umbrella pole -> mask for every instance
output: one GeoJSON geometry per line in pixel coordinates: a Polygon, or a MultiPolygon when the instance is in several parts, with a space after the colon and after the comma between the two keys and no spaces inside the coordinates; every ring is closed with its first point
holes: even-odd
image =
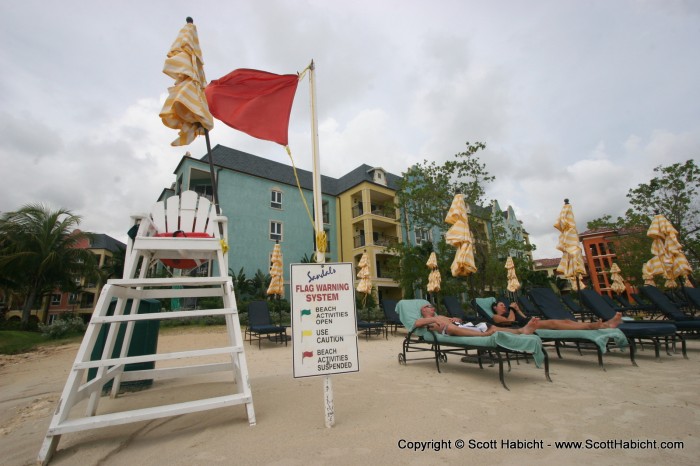
{"type": "Polygon", "coordinates": [[[218,184],[215,175],[211,148],[209,135],[209,131],[204,127],[204,132],[207,149],[209,164],[212,187],[213,196],[213,200],[215,205],[217,214],[219,214],[220,210],[218,196],[218,184]]]}

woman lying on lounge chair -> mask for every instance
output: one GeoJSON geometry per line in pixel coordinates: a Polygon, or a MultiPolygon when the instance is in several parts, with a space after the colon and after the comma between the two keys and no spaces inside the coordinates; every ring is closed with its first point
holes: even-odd
{"type": "Polygon", "coordinates": [[[535,319],[539,320],[535,329],[564,330],[593,330],[611,328],[615,328],[621,323],[622,315],[618,312],[613,319],[604,322],[600,320],[596,322],[581,322],[569,320],[557,319],[552,319],[540,320],[534,317],[532,318],[527,317],[519,308],[517,303],[511,303],[508,309],[503,302],[496,302],[492,304],[493,318],[494,323],[498,325],[510,325],[514,323],[527,326],[535,319]]]}
{"type": "Polygon", "coordinates": [[[475,325],[471,323],[463,323],[459,318],[450,318],[438,315],[434,306],[430,305],[426,305],[421,308],[422,318],[417,319],[414,326],[417,327],[426,327],[434,331],[442,333],[443,335],[460,336],[488,336],[498,331],[520,334],[532,334],[537,328],[538,318],[532,319],[525,327],[513,329],[493,326],[489,327],[484,324],[475,325]]]}

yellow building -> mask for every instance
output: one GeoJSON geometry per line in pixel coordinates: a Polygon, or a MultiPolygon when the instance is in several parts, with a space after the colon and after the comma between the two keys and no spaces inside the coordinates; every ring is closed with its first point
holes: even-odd
{"type": "Polygon", "coordinates": [[[402,240],[398,211],[395,206],[396,183],[400,177],[388,173],[382,168],[362,165],[338,180],[340,189],[337,198],[337,208],[339,223],[338,236],[339,242],[340,260],[353,263],[357,267],[363,253],[367,252],[370,265],[371,278],[374,288],[373,293],[378,302],[382,299],[401,299],[401,291],[398,284],[387,273],[390,255],[387,251],[387,247],[402,240]]]}

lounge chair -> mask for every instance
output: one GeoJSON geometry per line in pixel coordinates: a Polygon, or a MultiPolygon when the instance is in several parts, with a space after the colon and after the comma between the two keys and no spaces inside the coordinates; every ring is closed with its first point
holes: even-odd
{"type": "Polygon", "coordinates": [[[685,308],[689,306],[688,302],[685,295],[678,290],[667,290],[665,294],[670,301],[674,303],[677,307],[681,308],[685,308]]]}
{"type": "Polygon", "coordinates": [[[386,340],[388,337],[388,326],[384,322],[378,321],[372,321],[358,320],[357,325],[358,332],[363,335],[364,335],[366,340],[369,340],[369,336],[375,335],[379,336],[384,335],[386,340]]]}
{"type": "Polygon", "coordinates": [[[571,294],[565,294],[560,296],[562,301],[574,315],[583,316],[586,312],[584,308],[580,305],[581,304],[574,299],[571,294]]]}
{"type": "MultiPolygon", "coordinates": [[[[617,327],[628,337],[631,351],[635,351],[634,339],[641,342],[646,340],[651,341],[654,345],[656,359],[660,357],[660,339],[663,338],[667,343],[669,338],[673,340],[674,345],[677,339],[681,342],[683,357],[687,359],[686,344],[685,339],[679,334],[675,325],[659,321],[648,321],[626,320],[617,327]]],[[[587,289],[580,291],[583,304],[597,316],[605,321],[612,319],[615,315],[616,311],[608,305],[595,290],[587,289]]],[[[666,344],[667,354],[671,354],[670,353],[666,344]]]]}
{"type": "Polygon", "coordinates": [[[475,315],[466,315],[459,300],[456,296],[443,296],[443,305],[445,306],[446,310],[450,317],[458,318],[464,322],[473,322],[475,323],[480,321],[479,317],[475,315]]]}
{"type": "Polygon", "coordinates": [[[391,330],[392,334],[395,334],[399,326],[403,325],[400,320],[398,314],[396,311],[397,300],[383,299],[381,302],[385,318],[385,325],[391,330]]]}
{"type": "Polygon", "coordinates": [[[700,310],[700,289],[696,288],[684,287],[683,291],[687,298],[690,307],[696,310],[700,310]]]}
{"type": "Polygon", "coordinates": [[[522,311],[528,316],[532,316],[543,317],[537,308],[534,304],[525,294],[521,294],[517,299],[519,305],[522,311]]]}
{"type": "Polygon", "coordinates": [[[499,365],[499,377],[504,388],[509,389],[505,383],[503,365],[503,355],[518,354],[530,354],[538,367],[544,365],[545,376],[551,383],[547,353],[542,347],[542,343],[539,337],[535,335],[520,335],[504,332],[500,332],[487,336],[462,337],[443,335],[422,327],[415,328],[415,323],[421,316],[420,309],[429,303],[424,300],[401,300],[396,306],[403,325],[409,330],[402,344],[402,352],[397,355],[400,364],[407,364],[409,353],[426,352],[432,353],[430,357],[412,358],[412,360],[427,359],[434,359],[439,373],[440,371],[440,362],[447,362],[447,354],[457,354],[464,357],[471,349],[476,351],[479,365],[483,370],[482,357],[484,353],[489,352],[497,357],[499,365]]]}
{"type": "MultiPolygon", "coordinates": [[[[603,354],[608,351],[608,346],[614,343],[620,350],[630,344],[622,331],[616,329],[582,330],[561,330],[539,329],[535,332],[545,342],[554,342],[558,357],[562,358],[560,348],[566,343],[574,343],[580,355],[581,353],[581,344],[591,344],[596,349],[599,365],[604,371],[603,354]]],[[[551,288],[535,288],[530,291],[531,299],[546,319],[553,319],[577,321],[574,315],[565,308],[557,296],[551,288]]],[[[634,356],[630,351],[630,361],[635,365],[634,356]]]]}
{"type": "Polygon", "coordinates": [[[646,312],[652,309],[652,306],[638,301],[634,304],[629,301],[624,295],[620,294],[615,296],[615,299],[620,303],[622,307],[628,311],[632,311],[636,313],[646,312]]]}
{"type": "Polygon", "coordinates": [[[284,342],[287,347],[288,337],[286,333],[287,328],[283,326],[279,326],[272,324],[269,308],[266,301],[251,301],[248,306],[248,315],[249,319],[248,326],[245,333],[251,345],[253,340],[258,340],[260,350],[261,346],[261,342],[264,336],[271,340],[273,335],[276,342],[284,342]]]}
{"type": "Polygon", "coordinates": [[[654,286],[641,286],[640,290],[657,308],[666,318],[673,322],[677,329],[687,337],[696,337],[700,336],[700,318],[694,317],[686,314],[673,302],[663,293],[659,289],[654,286]]]}
{"type": "Polygon", "coordinates": [[[620,303],[615,300],[606,293],[599,294],[605,302],[612,308],[617,312],[621,312],[623,313],[629,310],[620,305],[620,303]]]}

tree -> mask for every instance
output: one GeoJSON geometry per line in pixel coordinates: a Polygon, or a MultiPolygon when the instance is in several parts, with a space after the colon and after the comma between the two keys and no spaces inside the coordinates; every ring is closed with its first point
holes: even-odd
{"type": "Polygon", "coordinates": [[[445,218],[455,194],[461,191],[467,205],[483,203],[485,193],[484,184],[492,181],[496,177],[490,176],[476,154],[480,150],[485,149],[485,144],[479,142],[472,144],[466,142],[467,150],[455,155],[455,160],[449,160],[440,165],[435,162],[425,161],[421,164],[416,164],[403,173],[398,185],[396,196],[398,207],[401,211],[405,229],[408,231],[414,228],[430,229],[436,227],[443,228],[445,218]],[[413,222],[413,226],[408,223],[413,222]]]}
{"type": "MultiPolygon", "coordinates": [[[[474,241],[475,261],[479,272],[466,278],[466,287],[471,296],[481,295],[487,289],[505,288],[506,273],[504,266],[506,258],[513,251],[524,251],[525,245],[516,239],[520,236],[509,231],[505,225],[490,227],[492,220],[491,210],[477,206],[485,204],[485,185],[495,179],[478,159],[477,152],[487,147],[482,143],[467,143],[467,150],[455,155],[455,160],[449,160],[441,164],[425,161],[421,164],[416,164],[403,173],[396,193],[397,207],[400,211],[405,233],[415,229],[447,231],[445,218],[456,192],[462,193],[466,204],[473,210],[468,222],[474,241]]],[[[404,244],[393,248],[398,257],[393,267],[394,277],[401,285],[405,295],[411,296],[416,288],[425,290],[427,283],[427,270],[425,266],[430,250],[404,244]]],[[[442,294],[455,294],[465,290],[465,277],[452,278],[450,267],[456,251],[442,240],[433,242],[442,278],[442,294]]]]}
{"type": "Polygon", "coordinates": [[[80,217],[65,209],[51,210],[42,204],[29,204],[16,211],[4,213],[0,219],[0,277],[15,283],[16,290],[24,293],[25,299],[22,311],[22,327],[27,328],[31,311],[45,293],[49,293],[56,288],[96,272],[95,257],[88,249],[78,247],[91,236],[76,229],[80,222],[80,217]]]}
{"type": "Polygon", "coordinates": [[[700,262],[700,170],[692,159],[682,163],[676,163],[666,167],[660,165],[653,170],[658,174],[647,183],[642,183],[636,188],[630,189],[627,195],[631,206],[626,212],[624,217],[613,218],[608,214],[587,223],[588,230],[604,228],[614,231],[612,239],[616,246],[616,261],[621,269],[624,277],[633,285],[639,285],[643,283],[641,270],[644,263],[651,258],[651,239],[647,237],[646,233],[654,215],[663,214],[679,232],[678,238],[688,258],[696,270],[700,262]]]}
{"type": "Polygon", "coordinates": [[[686,253],[696,265],[700,263],[700,169],[692,158],[684,163],[676,163],[669,166],[658,166],[653,170],[657,175],[647,183],[640,184],[637,188],[630,190],[627,195],[630,201],[631,209],[627,210],[626,219],[628,223],[639,224],[643,220],[648,225],[655,214],[663,214],[679,232],[678,238],[686,253]]]}

